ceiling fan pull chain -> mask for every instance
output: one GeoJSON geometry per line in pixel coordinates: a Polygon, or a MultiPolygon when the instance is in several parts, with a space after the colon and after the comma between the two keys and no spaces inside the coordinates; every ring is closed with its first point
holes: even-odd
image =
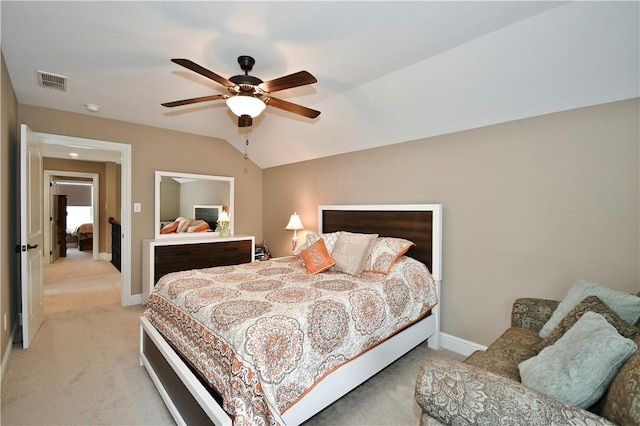
{"type": "Polygon", "coordinates": [[[246,138],[245,149],[244,158],[246,161],[249,157],[248,156],[248,150],[249,142],[248,135],[247,133],[246,138]]]}

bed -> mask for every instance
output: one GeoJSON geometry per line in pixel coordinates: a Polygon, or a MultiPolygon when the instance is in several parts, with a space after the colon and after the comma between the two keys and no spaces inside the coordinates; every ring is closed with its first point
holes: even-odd
{"type": "MultiPolygon", "coordinates": [[[[328,272],[304,278],[304,264],[296,257],[291,256],[229,267],[181,272],[164,277],[150,299],[156,306],[141,317],[140,358],[178,424],[258,424],[263,423],[300,424],[427,339],[430,347],[439,348],[439,300],[441,276],[442,206],[426,205],[322,206],[318,208],[318,233],[326,234],[344,231],[407,239],[415,243],[396,263],[398,270],[429,269],[431,286],[422,292],[421,306],[401,308],[387,325],[371,326],[371,320],[342,324],[335,315],[322,317],[332,319],[322,327],[312,322],[311,307],[332,307],[333,311],[342,302],[331,300],[325,293],[314,299],[305,297],[322,287],[305,288],[302,283],[320,281],[331,278],[350,286],[345,306],[360,307],[363,312],[376,305],[370,301],[359,303],[359,295],[373,290],[378,285],[390,290],[389,282],[397,283],[404,278],[393,275],[396,265],[388,275],[364,273],[361,279],[371,281],[366,288],[342,279],[342,273],[328,272]],[[252,291],[266,283],[274,288],[263,288],[272,303],[277,294],[298,298],[292,306],[302,315],[291,320],[266,302],[241,293],[242,289],[252,291]],[[270,336],[279,336],[285,355],[274,362],[257,349],[270,336]],[[234,335],[219,334],[219,330],[240,327],[232,316],[243,310],[250,317],[234,335]],[[202,301],[213,294],[215,300],[222,291],[234,295],[235,299],[215,306],[202,301]],[[335,340],[336,334],[327,333],[327,324],[340,323],[349,339],[335,340]],[[268,272],[268,279],[257,282],[244,277],[268,272]],[[200,283],[200,287],[182,292],[188,281],[200,283]],[[355,334],[365,334],[364,343],[354,343],[355,334]],[[214,326],[203,324],[204,316],[214,318],[214,326]],[[270,314],[264,317],[253,317],[261,308],[270,314]],[[234,420],[223,410],[223,406],[236,414],[234,420]],[[204,286],[207,280],[219,280],[211,287],[204,286]],[[302,363],[311,369],[306,373],[298,368],[302,363]],[[301,338],[306,333],[312,337],[310,344],[301,338]],[[245,338],[240,345],[233,346],[238,336],[245,338]],[[247,306],[235,305],[240,299],[247,306]],[[197,312],[192,318],[187,311],[197,312]],[[220,316],[209,315],[216,310],[220,316]],[[331,352],[339,346],[339,353],[331,352]]],[[[375,308],[372,312],[392,312],[393,308],[375,308]]],[[[351,311],[346,317],[357,319],[358,314],[351,311]]],[[[261,347],[278,348],[273,344],[261,347]]]]}
{"type": "Polygon", "coordinates": [[[74,231],[72,235],[76,236],[78,241],[78,248],[80,251],[89,250],[93,249],[93,223],[86,223],[77,227],[74,231]]]}

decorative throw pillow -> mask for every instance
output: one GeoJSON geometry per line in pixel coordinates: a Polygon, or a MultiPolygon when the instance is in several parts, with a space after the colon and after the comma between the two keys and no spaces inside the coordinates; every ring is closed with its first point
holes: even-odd
{"type": "MultiPolygon", "coordinates": [[[[611,384],[604,404],[603,413],[606,418],[616,424],[625,425],[629,425],[640,424],[640,401],[638,395],[640,395],[640,351],[636,351],[626,362],[621,368],[611,384]]],[[[640,337],[636,337],[635,343],[640,346],[640,337]]]]}
{"type": "Polygon", "coordinates": [[[308,274],[316,274],[324,271],[335,265],[336,261],[329,254],[327,250],[323,239],[320,238],[309,247],[299,253],[299,254],[305,265],[308,274]]]}
{"type": "Polygon", "coordinates": [[[586,409],[595,403],[604,393],[622,365],[639,348],[632,340],[622,337],[601,315],[594,312],[586,312],[556,343],[544,349],[537,355],[518,364],[523,384],[572,405],[586,409]]]}
{"type": "Polygon", "coordinates": [[[161,229],[160,233],[163,234],[173,233],[177,231],[178,225],[179,224],[178,221],[175,221],[171,223],[167,225],[166,225],[161,229]]]}
{"type": "Polygon", "coordinates": [[[588,296],[577,305],[562,319],[560,323],[550,334],[547,338],[542,340],[538,347],[538,351],[553,344],[573,326],[579,319],[585,313],[589,311],[598,313],[603,316],[608,323],[615,327],[619,334],[626,338],[633,339],[640,334],[640,329],[628,323],[622,319],[599,298],[596,296],[588,296]]]}
{"type": "Polygon", "coordinates": [[[337,241],[330,255],[336,260],[334,270],[357,276],[361,274],[364,269],[365,263],[371,252],[372,247],[379,234],[364,234],[341,231],[337,241]]]}
{"type": "Polygon", "coordinates": [[[209,230],[210,228],[209,224],[205,221],[200,219],[196,220],[194,220],[190,221],[189,225],[186,232],[192,233],[195,232],[201,232],[209,230]]]}
{"type": "Polygon", "coordinates": [[[176,222],[178,222],[178,226],[177,231],[178,233],[182,233],[186,232],[189,226],[190,220],[189,218],[181,217],[180,217],[176,219],[176,222]]]}
{"type": "Polygon", "coordinates": [[[408,251],[411,247],[416,245],[413,242],[405,239],[389,237],[378,237],[374,243],[371,252],[364,269],[365,271],[386,274],[388,274],[397,260],[408,251]]]}
{"type": "Polygon", "coordinates": [[[326,248],[329,253],[331,253],[340,234],[339,230],[338,232],[319,234],[307,234],[305,244],[296,249],[294,254],[298,254],[309,247],[319,239],[323,239],[325,243],[326,248]]]}
{"type": "Polygon", "coordinates": [[[575,282],[565,297],[560,303],[548,321],[542,328],[539,335],[544,339],[548,337],[553,330],[568,313],[572,309],[586,297],[592,295],[597,296],[623,319],[630,324],[635,324],[640,317],[640,297],[621,291],[612,290],[600,284],[581,279],[575,282]]]}

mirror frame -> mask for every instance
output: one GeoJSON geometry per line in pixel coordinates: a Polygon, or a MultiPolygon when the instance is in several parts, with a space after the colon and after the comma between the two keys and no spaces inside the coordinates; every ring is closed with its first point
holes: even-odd
{"type": "Polygon", "coordinates": [[[234,234],[234,177],[195,174],[164,171],[155,171],[155,200],[154,235],[156,239],[175,238],[226,238],[216,234],[207,232],[181,233],[161,234],[159,225],[160,223],[160,185],[162,177],[191,179],[206,180],[220,182],[228,182],[229,186],[229,201],[228,212],[230,219],[230,232],[232,237],[234,234]]]}

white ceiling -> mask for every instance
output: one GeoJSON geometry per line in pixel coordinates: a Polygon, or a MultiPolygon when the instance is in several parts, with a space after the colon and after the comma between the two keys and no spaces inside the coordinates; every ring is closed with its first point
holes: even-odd
{"type": "Polygon", "coordinates": [[[235,58],[247,54],[257,59],[252,75],[268,80],[305,69],[319,79],[317,84],[276,92],[276,97],[322,111],[314,121],[269,106],[249,130],[249,156],[257,165],[264,168],[346,152],[408,141],[522,118],[640,96],[639,1],[616,2],[482,1],[269,2],[177,1],[109,2],[17,2],[1,1],[1,47],[19,103],[91,115],[83,106],[89,102],[101,106],[96,116],[221,138],[244,152],[247,129],[241,129],[223,101],[168,109],[161,106],[162,102],[226,92],[222,86],[169,61],[173,58],[187,58],[225,77],[242,73],[235,58]],[[68,76],[68,93],[38,87],[37,70],[68,76]]]}

